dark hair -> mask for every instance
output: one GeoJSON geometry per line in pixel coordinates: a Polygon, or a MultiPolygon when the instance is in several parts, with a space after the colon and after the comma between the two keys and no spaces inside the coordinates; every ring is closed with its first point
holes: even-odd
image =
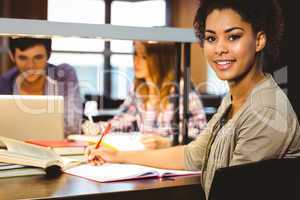
{"type": "Polygon", "coordinates": [[[12,54],[15,54],[16,48],[18,48],[23,51],[27,49],[36,45],[42,45],[45,47],[47,54],[48,58],[50,57],[52,48],[51,47],[52,42],[51,39],[45,38],[38,38],[22,37],[19,37],[15,38],[9,38],[9,47],[12,54]]]}
{"type": "Polygon", "coordinates": [[[197,11],[194,21],[194,26],[196,35],[200,40],[201,47],[203,46],[204,38],[205,26],[206,18],[213,10],[218,9],[220,10],[225,9],[231,9],[238,13],[244,21],[249,23],[253,29],[255,33],[262,31],[266,34],[267,42],[265,47],[262,52],[263,65],[264,71],[269,71],[268,67],[269,68],[273,67],[277,64],[279,55],[279,47],[280,41],[283,31],[283,21],[282,12],[278,2],[275,0],[200,0],[201,3],[197,11]]]}

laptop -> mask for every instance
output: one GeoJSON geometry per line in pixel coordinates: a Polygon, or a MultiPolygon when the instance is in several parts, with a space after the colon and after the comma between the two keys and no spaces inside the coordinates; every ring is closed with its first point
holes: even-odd
{"type": "Polygon", "coordinates": [[[59,140],[64,139],[64,101],[63,96],[50,96],[42,95],[44,96],[32,95],[0,95],[0,135],[2,136],[20,140],[27,140],[31,139],[36,140],[59,140]]]}

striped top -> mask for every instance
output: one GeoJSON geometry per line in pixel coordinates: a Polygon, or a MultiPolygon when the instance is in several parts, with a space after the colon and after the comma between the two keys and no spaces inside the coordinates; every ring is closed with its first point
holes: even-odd
{"type": "MultiPolygon", "coordinates": [[[[176,110],[174,102],[172,100],[175,95],[171,95],[170,102],[162,112],[157,112],[155,106],[145,106],[143,102],[133,90],[129,91],[129,95],[121,106],[121,114],[117,115],[111,120],[114,130],[121,131],[131,131],[138,130],[142,132],[155,132],[160,134],[164,136],[169,136],[174,134],[174,128],[180,128],[181,131],[181,122],[179,126],[173,122],[174,115],[176,110]]],[[[197,92],[193,90],[189,93],[189,118],[188,122],[189,132],[189,136],[193,138],[198,134],[205,128],[206,124],[206,118],[200,98],[199,94],[195,93],[197,92]]],[[[179,102],[180,116],[180,121],[182,121],[183,108],[183,98],[181,97],[179,102]]]]}

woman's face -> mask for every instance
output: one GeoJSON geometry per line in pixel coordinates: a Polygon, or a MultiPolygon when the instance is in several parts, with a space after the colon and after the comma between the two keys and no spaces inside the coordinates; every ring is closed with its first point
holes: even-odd
{"type": "Polygon", "coordinates": [[[137,42],[135,44],[134,67],[135,71],[135,77],[139,79],[148,79],[150,78],[147,61],[146,58],[146,52],[145,48],[141,43],[137,42]]]}
{"type": "Polygon", "coordinates": [[[231,9],[224,9],[220,10],[214,10],[207,16],[206,23],[204,47],[204,51],[209,63],[216,73],[218,77],[222,80],[232,81],[237,80],[247,74],[251,70],[256,70],[255,63],[256,53],[264,47],[261,43],[261,37],[254,33],[250,24],[242,20],[242,19],[238,13],[231,9]]]}

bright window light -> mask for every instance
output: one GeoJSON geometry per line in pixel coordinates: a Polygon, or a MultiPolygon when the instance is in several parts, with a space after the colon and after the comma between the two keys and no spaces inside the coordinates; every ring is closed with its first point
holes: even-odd
{"type": "MultiPolygon", "coordinates": [[[[53,38],[52,43],[53,52],[49,61],[54,64],[69,63],[76,69],[81,88],[81,95],[90,94],[103,94],[104,83],[103,79],[106,72],[104,70],[104,41],[99,39],[71,38],[53,38]]],[[[119,1],[113,0],[111,7],[111,24],[116,25],[149,27],[166,25],[166,4],[165,0],[154,0],[134,2],[119,1]]],[[[48,0],[48,21],[79,23],[100,24],[105,24],[105,0],[48,0]]],[[[110,45],[111,55],[111,65],[112,69],[111,76],[112,98],[127,98],[128,90],[132,83],[134,75],[133,66],[133,41],[112,40],[110,45]]]]}
{"type": "Polygon", "coordinates": [[[134,49],[133,48],[133,41],[123,40],[112,40],[111,43],[111,51],[114,52],[131,53],[133,53],[134,49]]]}
{"type": "Polygon", "coordinates": [[[104,41],[99,39],[95,39],[77,38],[53,38],[52,41],[52,49],[55,51],[79,51],[102,52],[104,51],[104,41]]]}
{"type": "MultiPolygon", "coordinates": [[[[66,22],[81,23],[100,24],[104,24],[105,10],[105,4],[103,0],[72,0],[72,4],[69,0],[48,0],[48,21],[66,22]]],[[[53,38],[53,50],[68,51],[104,51],[104,44],[103,40],[92,39],[76,38],[53,38]]]]}
{"type": "Polygon", "coordinates": [[[52,53],[49,62],[56,65],[63,63],[67,63],[71,65],[75,68],[77,75],[80,87],[80,91],[82,99],[85,94],[96,94],[103,93],[103,64],[104,60],[103,55],[93,54],[85,54],[63,53],[52,53]]]}
{"type": "Polygon", "coordinates": [[[166,26],[166,2],[163,0],[152,0],[150,1],[133,2],[115,1],[112,2],[112,11],[111,23],[115,25],[134,26],[150,27],[155,26],[166,26]]]}
{"type": "Polygon", "coordinates": [[[112,74],[112,89],[113,87],[112,94],[112,98],[121,99],[123,99],[127,97],[128,93],[129,90],[132,85],[134,75],[133,66],[133,59],[132,55],[113,55],[111,56],[112,74]]]}
{"type": "MultiPolygon", "coordinates": [[[[156,0],[135,2],[117,1],[117,0],[112,2],[111,11],[111,22],[113,25],[132,26],[148,27],[159,26],[166,26],[166,4],[165,0],[156,0]]],[[[111,63],[113,71],[112,76],[112,98],[127,98],[128,90],[131,86],[134,75],[133,64],[133,56],[132,54],[134,50],[132,41],[124,41],[113,40],[111,43],[111,51],[116,54],[111,55],[111,63]],[[128,53],[132,55],[118,55],[117,52],[122,53],[128,53]]]]}
{"type": "Polygon", "coordinates": [[[73,1],[67,0],[48,0],[48,21],[69,22],[85,23],[98,24],[102,24],[104,23],[105,11],[105,4],[103,0],[71,0],[73,1]]]}
{"type": "MultiPolygon", "coordinates": [[[[104,59],[103,55],[104,47],[104,41],[99,39],[77,38],[69,38],[52,38],[52,46],[53,52],[50,58],[49,62],[55,64],[67,63],[71,65],[75,68],[80,86],[81,97],[83,98],[85,94],[103,94],[103,67],[104,59]]],[[[105,4],[103,0],[48,0],[48,20],[51,21],[63,22],[78,23],[103,24],[105,15],[105,4]]]]}

